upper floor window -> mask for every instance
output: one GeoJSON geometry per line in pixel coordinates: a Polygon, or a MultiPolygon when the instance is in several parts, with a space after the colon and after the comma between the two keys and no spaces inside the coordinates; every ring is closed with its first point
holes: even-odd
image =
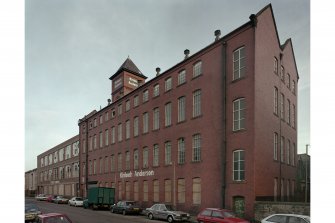
{"type": "Polygon", "coordinates": [[[185,162],[185,142],[184,138],[180,138],[179,140],[178,138],[178,164],[184,164],[185,162]]]}
{"type": "Polygon", "coordinates": [[[125,156],[125,161],[126,167],[125,167],[127,171],[130,170],[130,153],[128,150],[125,155],[126,157],[125,156]]]}
{"type": "Polygon", "coordinates": [[[170,165],[172,161],[171,160],[171,143],[172,142],[169,141],[165,142],[165,165],[170,165]]]}
{"type": "Polygon", "coordinates": [[[105,115],[105,121],[108,121],[109,117],[109,112],[106,112],[105,115]]]}
{"type": "Polygon", "coordinates": [[[274,144],[273,142],[274,146],[273,148],[275,149],[273,150],[274,156],[274,160],[278,160],[278,133],[275,132],[274,135],[274,144]]]}
{"type": "Polygon", "coordinates": [[[104,116],[100,115],[99,120],[99,124],[102,124],[103,122],[103,117],[104,116]]]}
{"type": "Polygon", "coordinates": [[[127,100],[126,103],[126,112],[130,110],[130,100],[127,100]]]}
{"type": "Polygon", "coordinates": [[[139,161],[138,163],[139,159],[138,149],[135,149],[134,152],[133,157],[134,155],[134,170],[137,170],[139,167],[139,161]]]}
{"type": "Polygon", "coordinates": [[[107,128],[105,131],[105,146],[108,146],[109,142],[109,131],[107,128]]]}
{"type": "Polygon", "coordinates": [[[103,146],[103,134],[101,131],[99,134],[99,147],[102,148],[103,146]]]}
{"type": "Polygon", "coordinates": [[[282,135],[280,145],[280,158],[281,162],[284,162],[284,153],[285,143],[285,139],[282,135]]]}
{"type": "Polygon", "coordinates": [[[149,150],[148,152],[148,147],[144,147],[143,150],[143,168],[148,168],[149,164],[148,163],[148,156],[149,150]]]}
{"type": "Polygon", "coordinates": [[[122,171],[122,153],[119,153],[118,156],[118,168],[117,166],[118,171],[122,171]]]}
{"type": "Polygon", "coordinates": [[[159,108],[155,108],[153,112],[153,130],[155,130],[159,129],[159,108]]]}
{"type": "Polygon", "coordinates": [[[158,166],[159,164],[159,148],[158,144],[155,144],[153,150],[153,166],[158,166]]]}
{"type": "Polygon", "coordinates": [[[290,165],[290,152],[291,154],[290,149],[290,143],[291,145],[290,140],[287,140],[287,144],[286,155],[287,156],[286,159],[288,165],[290,165]]]}
{"type": "Polygon", "coordinates": [[[277,116],[278,114],[278,89],[276,86],[274,89],[274,112],[277,116]]]}
{"type": "Polygon", "coordinates": [[[192,149],[193,147],[192,154],[193,152],[192,157],[192,161],[196,162],[201,161],[201,138],[200,134],[195,134],[194,136],[193,134],[193,138],[192,149]]]}
{"type": "Polygon", "coordinates": [[[159,84],[157,84],[154,86],[153,95],[154,97],[159,96],[159,84]]]}
{"type": "Polygon", "coordinates": [[[245,76],[245,59],[246,61],[245,54],[245,47],[241,47],[233,52],[233,69],[234,73],[233,76],[233,80],[235,80],[241,78],[245,76]]]}
{"type": "Polygon", "coordinates": [[[119,142],[122,141],[122,123],[118,124],[118,140],[119,142]]]}
{"type": "Polygon", "coordinates": [[[187,71],[183,70],[179,72],[178,77],[178,85],[180,85],[186,82],[186,72],[187,71]]]}
{"type": "Polygon", "coordinates": [[[170,102],[166,104],[165,107],[165,125],[166,127],[171,125],[171,120],[172,106],[171,102],[170,102]]]}
{"type": "Polygon", "coordinates": [[[280,111],[281,113],[281,119],[284,120],[285,118],[285,106],[284,102],[285,104],[284,100],[284,96],[281,92],[281,101],[280,99],[281,107],[280,109],[282,110],[280,111]]]}
{"type": "Polygon", "coordinates": [[[135,107],[137,107],[139,104],[139,96],[137,95],[135,96],[134,97],[134,102],[133,100],[134,106],[135,107]]]}
{"type": "Polygon", "coordinates": [[[201,90],[198,90],[193,93],[193,117],[196,117],[201,115],[201,90]]]}
{"type": "Polygon", "coordinates": [[[290,89],[291,88],[290,84],[291,85],[290,75],[291,74],[287,73],[286,78],[286,83],[288,88],[290,89]]]}
{"type": "Polygon", "coordinates": [[[285,81],[285,74],[284,76],[285,71],[283,66],[281,66],[281,71],[280,75],[281,73],[280,77],[281,75],[281,79],[284,83],[285,81]]]}
{"type": "Polygon", "coordinates": [[[127,120],[126,123],[126,139],[129,139],[130,137],[130,120],[127,120]]]}
{"type": "Polygon", "coordinates": [[[118,107],[118,115],[121,115],[122,113],[122,104],[119,104],[118,107]]]}
{"type": "Polygon", "coordinates": [[[291,120],[291,104],[289,99],[287,99],[287,122],[290,126],[291,122],[290,123],[291,120]]]}
{"type": "Polygon", "coordinates": [[[278,74],[278,60],[275,56],[274,58],[274,73],[277,74],[278,74]]]}
{"type": "Polygon", "coordinates": [[[294,104],[292,106],[292,127],[295,128],[296,126],[296,108],[294,104]]]}
{"type": "Polygon", "coordinates": [[[94,127],[98,126],[97,125],[97,119],[95,117],[94,122],[94,127]]]}
{"type": "Polygon", "coordinates": [[[202,74],[202,61],[201,61],[197,62],[197,63],[193,65],[193,77],[196,77],[202,74]]]}
{"type": "Polygon", "coordinates": [[[180,122],[184,121],[186,117],[185,116],[186,112],[185,114],[186,106],[186,100],[185,96],[178,98],[178,122],[180,122]]]}
{"type": "Polygon", "coordinates": [[[296,83],[293,79],[292,84],[292,91],[295,96],[296,93],[296,83]]]}
{"type": "Polygon", "coordinates": [[[245,163],[244,150],[237,150],[233,152],[233,180],[236,181],[241,181],[245,180],[245,163]]]}
{"type": "Polygon", "coordinates": [[[165,82],[165,92],[166,92],[172,89],[172,78],[170,77],[166,79],[165,82]]]}
{"type": "Polygon", "coordinates": [[[134,137],[139,135],[139,118],[136,116],[134,119],[134,137]]]}
{"type": "Polygon", "coordinates": [[[147,133],[148,131],[149,118],[149,114],[147,112],[143,114],[143,133],[147,133]]]}
{"type": "Polygon", "coordinates": [[[245,129],[245,120],[246,112],[245,98],[241,98],[236,100],[233,102],[233,131],[242,130],[240,129],[245,129]]]}
{"type": "Polygon", "coordinates": [[[144,102],[148,101],[149,97],[148,99],[149,93],[149,92],[150,91],[147,90],[143,91],[143,102],[144,102]]]}

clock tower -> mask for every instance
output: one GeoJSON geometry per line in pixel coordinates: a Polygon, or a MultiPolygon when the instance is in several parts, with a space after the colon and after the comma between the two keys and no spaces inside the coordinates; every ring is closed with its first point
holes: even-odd
{"type": "Polygon", "coordinates": [[[138,87],[144,84],[147,77],[142,74],[142,73],[133,62],[129,57],[128,57],[115,74],[110,77],[112,88],[111,86],[112,92],[111,94],[112,98],[112,102],[114,102],[120,98],[126,95],[138,87]]]}

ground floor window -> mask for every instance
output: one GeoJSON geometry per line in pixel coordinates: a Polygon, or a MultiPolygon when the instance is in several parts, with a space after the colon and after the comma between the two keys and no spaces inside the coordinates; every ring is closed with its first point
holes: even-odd
{"type": "Polygon", "coordinates": [[[159,182],[158,180],[154,180],[153,183],[153,187],[154,191],[153,189],[154,197],[154,202],[159,202],[159,182]]]}
{"type": "Polygon", "coordinates": [[[193,194],[193,204],[197,204],[195,205],[201,204],[201,178],[194,178],[193,181],[193,186],[192,190],[193,194]]]}
{"type": "Polygon", "coordinates": [[[167,179],[167,181],[166,179],[164,184],[165,194],[165,202],[169,203],[170,201],[171,203],[171,193],[172,195],[171,191],[171,187],[172,189],[171,184],[171,180],[167,179]]]}
{"type": "Polygon", "coordinates": [[[178,179],[178,186],[177,190],[178,196],[178,203],[185,203],[185,179],[178,179]]]}
{"type": "Polygon", "coordinates": [[[148,181],[143,181],[143,201],[148,201],[148,181]]]}

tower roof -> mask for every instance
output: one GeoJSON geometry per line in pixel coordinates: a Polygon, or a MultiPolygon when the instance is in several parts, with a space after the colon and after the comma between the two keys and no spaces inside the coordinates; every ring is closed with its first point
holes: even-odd
{"type": "Polygon", "coordinates": [[[126,71],[138,76],[142,77],[142,78],[146,79],[147,77],[142,74],[142,73],[128,56],[128,57],[120,67],[115,74],[112,75],[109,79],[111,80],[116,76],[123,71],[126,71]]]}

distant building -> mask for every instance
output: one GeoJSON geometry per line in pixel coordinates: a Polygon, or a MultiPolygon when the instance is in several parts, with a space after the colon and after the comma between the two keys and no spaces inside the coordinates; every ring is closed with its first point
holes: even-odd
{"type": "Polygon", "coordinates": [[[77,135],[54,147],[41,154],[37,158],[37,189],[38,193],[51,194],[55,195],[76,196],[78,195],[79,183],[79,139],[78,135],[77,135]]]}
{"type": "Polygon", "coordinates": [[[310,202],[310,155],[306,154],[298,154],[297,169],[297,201],[306,202],[310,202]],[[306,185],[306,172],[307,174],[307,188],[306,185]],[[306,187],[307,189],[307,195],[306,192],[306,187]],[[307,171],[306,169],[307,167],[307,171]]]}
{"type": "Polygon", "coordinates": [[[107,106],[98,111],[94,111],[79,120],[80,160],[80,192],[84,197],[89,184],[93,182],[99,186],[114,187],[116,191],[116,200],[128,199],[137,201],[145,208],[157,202],[170,203],[179,209],[195,213],[206,207],[222,207],[234,210],[241,216],[251,219],[254,214],[254,202],[261,200],[290,201],[294,195],[296,182],[297,104],[297,86],[299,78],[291,40],[287,39],[283,45],[280,42],[271,4],[254,15],[249,16],[249,21],[222,37],[218,29],[215,33],[215,40],[208,46],[192,55],[186,49],[184,59],[161,74],[158,67],[156,77],[145,83],[146,78],[129,57],[110,78],[112,85],[111,99],[107,106]]]}
{"type": "Polygon", "coordinates": [[[34,196],[36,195],[37,185],[37,170],[35,167],[35,169],[25,172],[25,196],[29,197],[34,196]]]}

